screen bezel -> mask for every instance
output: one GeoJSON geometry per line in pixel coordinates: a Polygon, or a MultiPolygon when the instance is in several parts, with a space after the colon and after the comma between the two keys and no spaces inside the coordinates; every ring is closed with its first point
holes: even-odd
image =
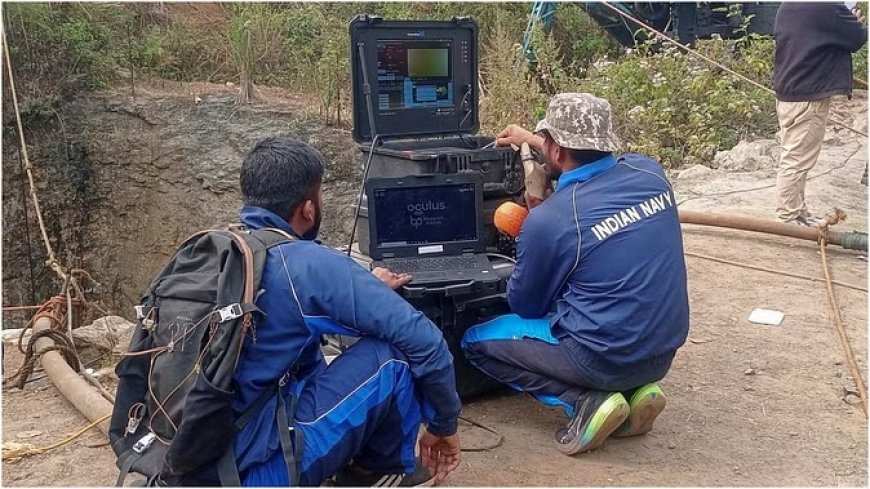
{"type": "Polygon", "coordinates": [[[483,205],[482,178],[480,174],[474,173],[459,173],[455,174],[426,174],[395,178],[372,178],[367,181],[365,187],[366,192],[370,243],[370,256],[374,259],[420,257],[453,256],[471,252],[476,253],[481,253],[485,251],[485,240],[483,234],[483,218],[481,210],[483,205]],[[459,241],[442,244],[443,252],[420,254],[419,248],[432,245],[391,245],[387,247],[378,246],[377,211],[374,202],[374,190],[379,189],[427,187],[474,183],[474,202],[475,208],[471,211],[475,213],[476,239],[472,241],[459,241]]]}
{"type": "Polygon", "coordinates": [[[478,99],[478,30],[476,22],[467,18],[444,21],[385,21],[376,17],[362,15],[355,18],[349,25],[350,46],[353,129],[352,134],[355,141],[359,143],[372,141],[373,135],[370,127],[363,73],[364,68],[367,75],[372,99],[373,116],[377,134],[382,138],[397,138],[470,134],[476,134],[479,129],[478,99]],[[379,111],[377,101],[377,42],[411,40],[448,41],[452,42],[451,65],[454,102],[452,112],[437,108],[409,108],[386,112],[379,111]],[[367,66],[361,67],[360,47],[362,48],[367,66]]]}

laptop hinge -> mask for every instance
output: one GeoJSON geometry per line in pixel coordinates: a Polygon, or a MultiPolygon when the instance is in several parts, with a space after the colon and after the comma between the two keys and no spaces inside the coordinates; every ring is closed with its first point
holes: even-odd
{"type": "Polygon", "coordinates": [[[464,254],[476,254],[476,253],[475,249],[471,248],[465,248],[467,249],[463,249],[462,252],[464,254]]]}

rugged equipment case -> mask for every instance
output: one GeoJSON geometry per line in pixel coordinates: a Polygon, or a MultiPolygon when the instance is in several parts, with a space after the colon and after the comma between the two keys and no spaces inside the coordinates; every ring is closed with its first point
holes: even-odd
{"type": "MultiPolygon", "coordinates": [[[[388,21],[373,15],[360,15],[351,21],[349,28],[353,100],[353,136],[362,154],[362,167],[370,159],[368,177],[402,177],[415,174],[475,172],[483,176],[483,222],[488,250],[506,251],[498,247],[501,241],[493,223],[494,209],[503,202],[518,199],[524,187],[523,169],[518,154],[510,148],[493,148],[494,138],[475,135],[479,128],[478,105],[478,26],[471,18],[458,18],[448,21],[388,21]],[[418,108],[381,111],[376,104],[378,68],[377,63],[377,41],[408,39],[452,40],[452,65],[454,111],[418,108]]],[[[494,288],[475,288],[447,293],[402,293],[403,297],[436,324],[443,334],[453,358],[458,394],[466,398],[502,389],[503,385],[485,375],[467,361],[460,345],[462,336],[469,327],[510,311],[504,294],[505,280],[501,278],[494,288]]],[[[357,225],[359,250],[369,257],[368,203],[363,200],[357,225]]],[[[342,349],[353,343],[354,339],[330,335],[327,340],[334,348],[342,349]]]]}

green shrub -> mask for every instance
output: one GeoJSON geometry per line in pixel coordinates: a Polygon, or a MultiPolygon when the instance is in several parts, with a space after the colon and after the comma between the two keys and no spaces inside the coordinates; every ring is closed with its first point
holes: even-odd
{"type": "MultiPolygon", "coordinates": [[[[695,57],[681,52],[675,47],[654,48],[648,45],[623,57],[619,61],[596,72],[578,83],[576,89],[593,93],[609,100],[614,108],[615,125],[628,150],[650,155],[669,167],[678,167],[686,163],[709,163],[716,151],[730,148],[743,138],[772,133],[776,126],[773,97],[765,91],[735,78],[695,57]]],[[[772,67],[772,40],[759,38],[740,51],[733,41],[712,40],[698,42],[695,47],[702,53],[755,80],[769,81],[772,67]]]]}
{"type": "Polygon", "coordinates": [[[80,91],[105,87],[117,78],[118,60],[122,55],[119,47],[121,39],[112,31],[111,26],[123,24],[128,16],[124,11],[102,4],[72,3],[68,4],[7,3],[3,6],[5,27],[10,43],[10,53],[23,106],[28,97],[45,99],[51,105],[80,91]]]}
{"type": "Polygon", "coordinates": [[[496,19],[492,30],[483,41],[481,65],[481,83],[482,99],[480,108],[481,132],[487,134],[495,134],[509,124],[517,124],[527,127],[532,125],[542,117],[548,97],[539,87],[525,63],[520,63],[523,54],[516,30],[512,30],[506,22],[496,19]]]}

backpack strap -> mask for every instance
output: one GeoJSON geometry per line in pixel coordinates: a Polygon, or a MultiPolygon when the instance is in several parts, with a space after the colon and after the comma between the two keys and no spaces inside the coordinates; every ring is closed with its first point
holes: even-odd
{"type": "MultiPolygon", "coordinates": [[[[296,396],[291,394],[290,408],[293,425],[289,424],[286,405],[281,390],[285,382],[285,376],[263,392],[239,417],[235,423],[236,430],[241,430],[256,413],[260,412],[267,401],[277,395],[276,421],[279,435],[279,442],[288,472],[288,476],[291,486],[298,486],[301,455],[301,433],[296,429],[295,420],[296,396]],[[294,436],[294,441],[289,440],[291,432],[294,436]]],[[[250,326],[250,312],[259,310],[254,304],[255,296],[253,251],[246,240],[244,234],[252,237],[267,250],[273,246],[297,240],[295,236],[283,230],[275,228],[266,228],[250,231],[238,226],[227,228],[238,243],[245,257],[245,290],[242,306],[245,315],[243,326],[245,330],[250,326]]],[[[218,475],[222,486],[241,486],[233,444],[232,441],[224,454],[217,462],[218,475]]]]}
{"type": "MultiPolygon", "coordinates": [[[[244,257],[244,288],[242,304],[249,304],[253,305],[254,299],[254,257],[253,252],[248,244],[240,234],[234,231],[229,231],[239,245],[244,257]]],[[[247,327],[250,322],[250,312],[245,313],[244,323],[247,327]]]]}
{"type": "Polygon", "coordinates": [[[278,429],[280,446],[288,473],[288,480],[291,487],[298,486],[303,447],[303,442],[302,433],[298,428],[295,421],[295,415],[297,400],[295,393],[290,393],[290,421],[288,423],[287,410],[284,397],[279,388],[277,397],[278,401],[276,416],[276,421],[278,429]]]}
{"type": "MultiPolygon", "coordinates": [[[[254,414],[258,413],[273,396],[277,396],[276,419],[279,437],[279,444],[287,468],[290,487],[298,486],[303,444],[302,433],[297,428],[295,421],[295,415],[297,400],[296,395],[291,393],[290,406],[290,418],[288,418],[286,403],[281,390],[285,381],[283,377],[269,388],[263,391],[257,399],[239,416],[234,425],[237,430],[241,430],[250,421],[254,414]]],[[[220,481],[222,487],[240,487],[241,483],[232,441],[227,450],[217,463],[217,470],[220,481]]]]}
{"type": "MultiPolygon", "coordinates": [[[[222,487],[240,487],[241,483],[233,445],[234,441],[231,441],[226,450],[217,462],[216,466],[220,483],[222,487]]],[[[252,405],[246,409],[235,423],[236,430],[239,430],[247,424],[253,415],[260,410],[268,399],[275,393],[275,389],[271,388],[264,391],[252,405]]]]}
{"type": "MultiPolygon", "coordinates": [[[[225,452],[217,462],[217,470],[220,482],[222,487],[240,487],[241,483],[234,451],[233,442],[231,442],[225,452]]],[[[263,391],[258,397],[239,417],[234,424],[236,431],[241,430],[251,419],[254,415],[260,411],[268,400],[273,397],[278,390],[277,382],[273,386],[263,391]]]]}

